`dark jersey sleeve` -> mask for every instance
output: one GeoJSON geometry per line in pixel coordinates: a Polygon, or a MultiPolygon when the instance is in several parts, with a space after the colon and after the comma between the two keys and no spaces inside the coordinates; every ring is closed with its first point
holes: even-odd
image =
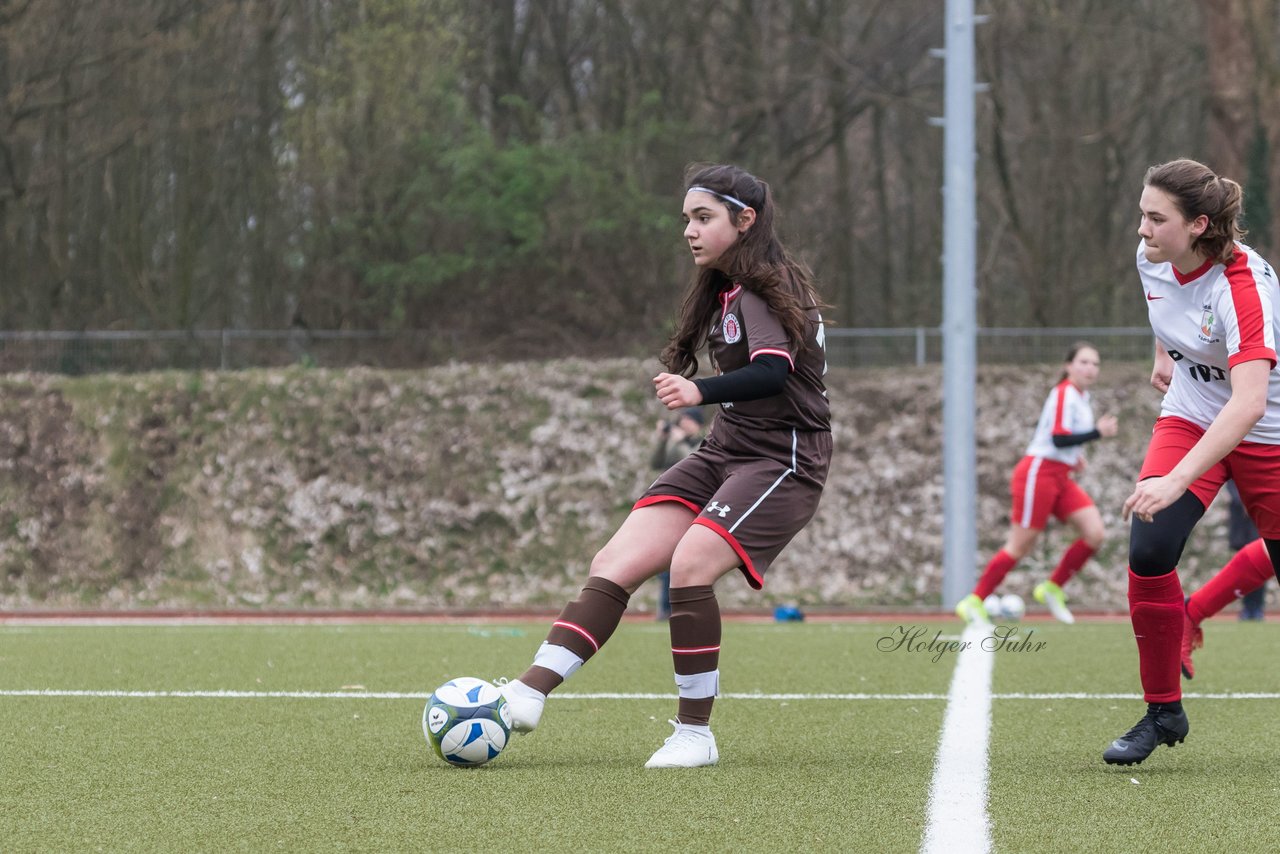
{"type": "Polygon", "coordinates": [[[1081,433],[1061,434],[1055,434],[1050,438],[1055,448],[1062,448],[1071,447],[1084,444],[1088,442],[1100,439],[1102,434],[1096,429],[1090,431],[1081,433]]]}
{"type": "Polygon", "coordinates": [[[790,361],[778,355],[764,354],[757,357],[746,366],[715,377],[693,380],[703,396],[702,404],[708,404],[756,400],[779,394],[784,390],[790,369],[790,361]]]}

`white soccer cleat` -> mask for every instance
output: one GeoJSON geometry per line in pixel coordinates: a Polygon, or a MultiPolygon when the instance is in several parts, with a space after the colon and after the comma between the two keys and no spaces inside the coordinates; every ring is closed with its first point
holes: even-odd
{"type": "Polygon", "coordinates": [[[1068,624],[1074,624],[1075,618],[1067,606],[1065,594],[1059,585],[1051,581],[1043,581],[1033,589],[1033,597],[1042,604],[1046,605],[1053,616],[1061,622],[1068,624]]]}
{"type": "Polygon", "coordinates": [[[533,731],[538,725],[545,703],[546,695],[524,684],[518,679],[498,681],[498,686],[506,700],[511,716],[511,729],[516,732],[525,733],[533,731]]]}
{"type": "Polygon", "coordinates": [[[714,736],[708,726],[685,725],[673,720],[669,721],[675,728],[675,732],[664,741],[664,745],[655,752],[645,764],[644,768],[679,768],[700,767],[714,765],[718,760],[718,752],[714,736]]]}
{"type": "Polygon", "coordinates": [[[991,619],[985,607],[983,599],[972,593],[963,598],[957,605],[955,611],[958,616],[968,624],[976,624],[982,626],[991,626],[991,619]]]}

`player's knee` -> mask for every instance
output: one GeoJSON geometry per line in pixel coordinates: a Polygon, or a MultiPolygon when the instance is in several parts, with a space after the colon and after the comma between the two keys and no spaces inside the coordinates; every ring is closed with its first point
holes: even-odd
{"type": "Polygon", "coordinates": [[[1131,538],[1129,553],[1129,566],[1136,575],[1148,577],[1163,575],[1175,569],[1180,555],[1180,549],[1176,545],[1152,536],[1139,536],[1136,532],[1131,538]]]}
{"type": "Polygon", "coordinates": [[[671,588],[707,585],[713,585],[721,573],[714,572],[707,564],[689,561],[682,561],[677,558],[671,564],[671,588]]]}
{"type": "Polygon", "coordinates": [[[601,549],[592,559],[589,572],[590,576],[604,578],[616,584],[624,589],[629,593],[634,593],[639,586],[648,576],[655,573],[645,573],[640,569],[630,564],[623,556],[619,556],[606,549],[601,549]]]}
{"type": "Polygon", "coordinates": [[[1150,577],[1163,575],[1176,569],[1190,532],[1204,512],[1204,506],[1196,495],[1188,491],[1170,506],[1156,514],[1153,521],[1145,522],[1135,516],[1131,524],[1129,554],[1130,567],[1136,575],[1150,577]]]}
{"type": "Polygon", "coordinates": [[[1034,529],[1026,529],[1014,528],[1002,547],[1003,551],[1015,560],[1020,561],[1028,555],[1038,538],[1041,531],[1034,529]]]}
{"type": "Polygon", "coordinates": [[[1016,561],[1021,561],[1030,552],[1030,547],[1014,543],[1006,543],[1002,550],[1016,561]]]}
{"type": "Polygon", "coordinates": [[[1086,531],[1082,533],[1081,538],[1090,549],[1095,551],[1099,548],[1106,538],[1106,530],[1102,527],[1098,527],[1086,531]]]}

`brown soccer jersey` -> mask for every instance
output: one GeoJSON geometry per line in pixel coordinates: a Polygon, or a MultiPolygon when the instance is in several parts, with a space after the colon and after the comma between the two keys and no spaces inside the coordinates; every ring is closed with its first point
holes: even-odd
{"type": "Polygon", "coordinates": [[[794,353],[784,328],[763,299],[739,284],[720,295],[721,310],[714,322],[708,340],[712,361],[719,373],[727,373],[745,366],[758,356],[767,354],[785,357],[792,366],[782,394],[752,401],[723,403],[721,416],[746,429],[797,429],[803,431],[825,431],[830,429],[828,400],[823,380],[826,369],[824,328],[817,311],[811,311],[809,329],[802,347],[794,353]]]}
{"type": "Polygon", "coordinates": [[[743,367],[758,355],[771,354],[787,358],[792,368],[782,393],[755,401],[724,403],[702,447],[657,478],[636,504],[636,508],[667,501],[679,502],[698,514],[693,523],[706,526],[721,535],[742,559],[740,567],[750,586],[760,588],[769,565],[815,513],[829,468],[832,450],[828,402],[822,378],[826,365],[821,322],[813,311],[809,336],[798,352],[792,352],[785,330],[761,298],[737,285],[720,296],[722,308],[709,339],[714,365],[724,373],[743,367]]]}

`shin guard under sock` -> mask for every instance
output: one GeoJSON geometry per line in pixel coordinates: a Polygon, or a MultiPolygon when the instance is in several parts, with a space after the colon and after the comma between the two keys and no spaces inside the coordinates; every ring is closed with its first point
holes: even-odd
{"type": "MultiPolygon", "coordinates": [[[[627,591],[613,582],[593,575],[586,582],[578,597],[566,605],[548,633],[545,644],[564,648],[583,663],[600,649],[616,629],[630,599],[627,591]]],[[[566,675],[535,663],[520,678],[521,682],[545,694],[562,683],[566,675]]]]}
{"type": "Polygon", "coordinates": [[[1129,600],[1132,625],[1139,652],[1140,676],[1146,703],[1170,703],[1181,699],[1180,653],[1183,625],[1183,595],[1180,581],[1176,569],[1160,576],[1144,577],[1129,571],[1129,600]]]}
{"type": "Polygon", "coordinates": [[[996,590],[1008,573],[1016,564],[1018,560],[1002,549],[992,557],[974,588],[973,594],[984,599],[996,590]]]}
{"type": "Polygon", "coordinates": [[[708,725],[714,699],[718,691],[718,661],[721,638],[721,616],[713,587],[709,585],[670,588],[671,613],[669,623],[675,678],[679,693],[677,719],[681,724],[708,725]]]}
{"type": "Polygon", "coordinates": [[[1231,602],[1266,584],[1275,574],[1264,540],[1258,539],[1239,550],[1220,571],[1190,597],[1187,604],[1188,617],[1194,625],[1222,610],[1231,602]]]}
{"type": "Polygon", "coordinates": [[[1058,565],[1050,576],[1049,580],[1060,587],[1064,586],[1096,551],[1084,539],[1077,539],[1064,553],[1058,565]]]}

